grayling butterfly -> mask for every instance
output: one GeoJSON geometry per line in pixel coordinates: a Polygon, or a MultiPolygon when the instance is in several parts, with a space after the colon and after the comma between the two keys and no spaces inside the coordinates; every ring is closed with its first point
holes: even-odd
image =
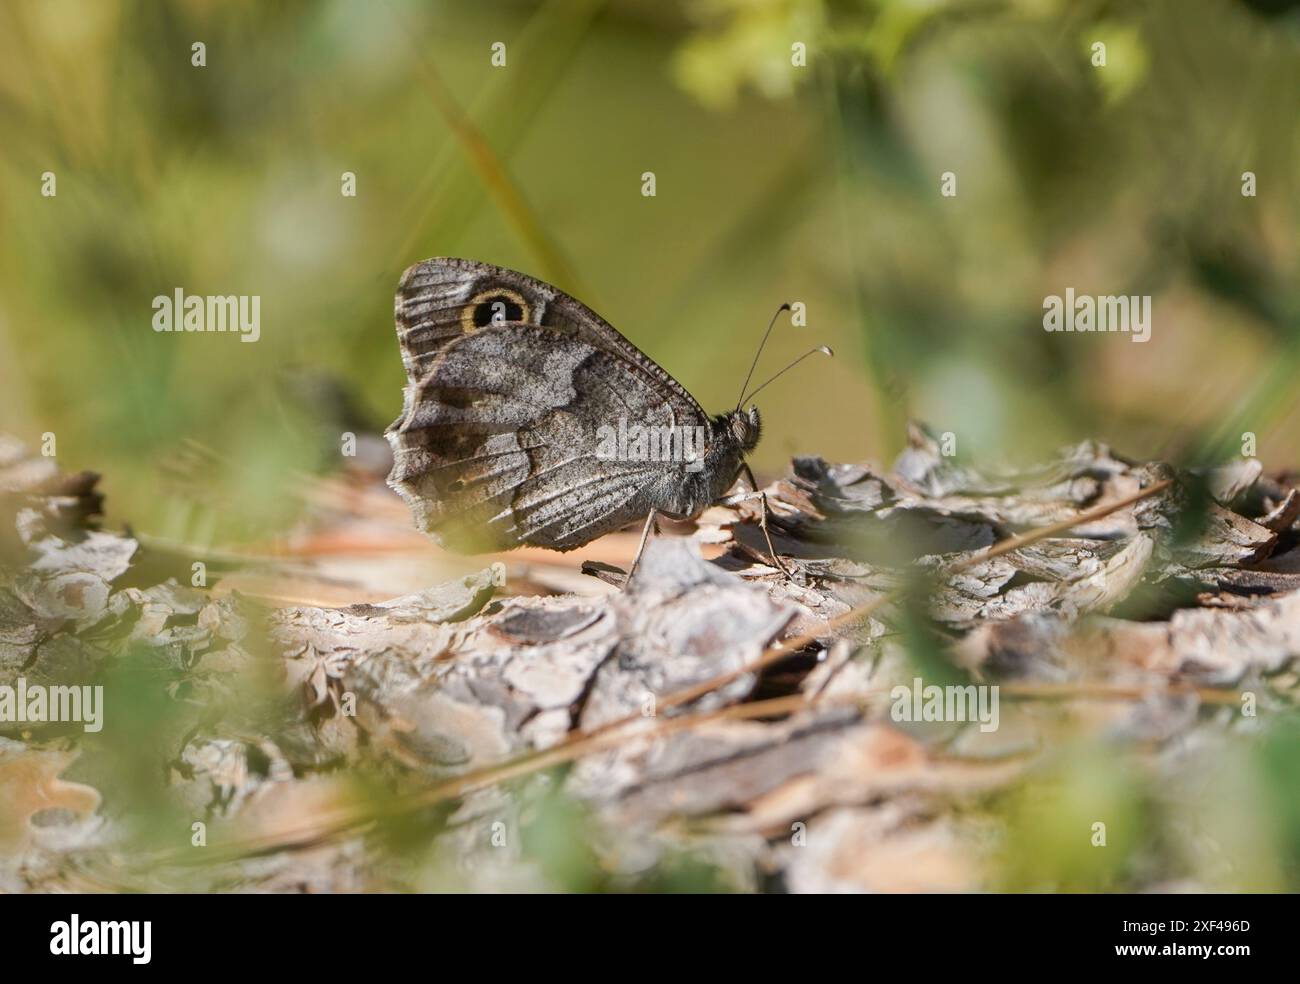
{"type": "Polygon", "coordinates": [[[645,520],[641,548],[657,515],[691,519],[725,496],[743,474],[761,497],[744,457],[758,442],[762,427],[756,406],[743,411],[744,389],[735,410],[710,417],[680,383],[583,304],[550,285],[514,271],[467,259],[431,258],[408,268],[401,279],[395,301],[396,330],[407,377],[402,415],[385,432],[395,457],[388,483],[409,503],[417,526],[450,550],[472,554],[529,544],[566,552],[638,520],[645,520]]]}

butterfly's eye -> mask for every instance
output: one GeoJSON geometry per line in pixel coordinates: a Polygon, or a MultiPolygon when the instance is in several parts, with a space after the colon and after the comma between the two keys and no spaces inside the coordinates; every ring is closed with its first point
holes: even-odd
{"type": "Polygon", "coordinates": [[[761,421],[757,407],[751,406],[747,412],[743,413],[737,411],[727,416],[733,436],[745,451],[750,451],[757,445],[761,434],[761,421]]]}
{"type": "Polygon", "coordinates": [[[467,333],[492,324],[527,322],[530,312],[529,303],[516,291],[498,287],[482,291],[470,300],[462,312],[462,326],[467,333]]]}

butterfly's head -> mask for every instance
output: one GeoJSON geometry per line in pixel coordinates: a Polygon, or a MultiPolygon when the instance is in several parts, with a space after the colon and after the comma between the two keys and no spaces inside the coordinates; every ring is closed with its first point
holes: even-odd
{"type": "Polygon", "coordinates": [[[726,421],[731,433],[739,445],[742,451],[749,452],[757,445],[761,436],[761,419],[757,406],[751,405],[749,409],[744,411],[737,409],[726,415],[726,421]]]}

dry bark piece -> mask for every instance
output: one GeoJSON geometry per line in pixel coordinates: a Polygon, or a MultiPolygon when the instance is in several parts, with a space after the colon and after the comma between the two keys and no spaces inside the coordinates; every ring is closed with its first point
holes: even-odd
{"type": "Polygon", "coordinates": [[[32,748],[18,742],[0,738],[0,858],[21,854],[31,845],[36,834],[32,821],[41,812],[55,810],[68,810],[82,818],[92,816],[100,806],[100,796],[97,790],[84,784],[62,780],[58,777],[78,757],[75,751],[32,748]]]}
{"type": "Polygon", "coordinates": [[[1266,513],[1257,519],[1258,523],[1268,529],[1278,533],[1284,532],[1290,529],[1300,517],[1300,491],[1291,489],[1286,492],[1285,497],[1266,513]]]}
{"type": "Polygon", "coordinates": [[[539,609],[512,609],[494,622],[491,627],[493,631],[513,642],[534,644],[558,641],[586,628],[600,617],[600,612],[594,609],[580,608],[553,610],[539,609]]]}
{"type": "MultiPolygon", "coordinates": [[[[763,587],[748,585],[702,560],[697,549],[687,540],[657,540],[649,544],[628,590],[609,601],[619,639],[614,656],[599,667],[579,717],[582,727],[591,729],[644,708],[657,695],[666,695],[739,668],[756,658],[794,616],[794,607],[777,603],[763,587]]],[[[703,709],[747,695],[754,684],[753,676],[743,676],[698,703],[703,709]]]]}
{"type": "Polygon", "coordinates": [[[611,753],[586,760],[573,773],[567,788],[586,799],[609,802],[623,825],[650,827],[673,816],[694,817],[747,808],[752,802],[797,776],[810,774],[859,719],[852,708],[832,708],[774,722],[717,722],[652,743],[638,742],[635,738],[611,753]]]}
{"type": "Polygon", "coordinates": [[[8,435],[0,434],[0,559],[16,529],[20,534],[27,527],[48,524],[59,530],[72,530],[85,527],[101,514],[103,497],[96,489],[99,475],[86,471],[69,474],[60,472],[53,458],[33,454],[22,442],[8,435]]]}
{"type": "Polygon", "coordinates": [[[592,577],[612,586],[620,588],[626,583],[628,573],[621,568],[600,561],[590,560],[584,560],[581,565],[581,572],[585,575],[592,577]]]}
{"type": "Polygon", "coordinates": [[[1210,470],[1206,473],[1193,470],[1192,475],[1205,475],[1210,493],[1216,501],[1225,506],[1230,506],[1244,498],[1256,484],[1263,474],[1263,466],[1256,458],[1237,459],[1229,464],[1210,470]]]}
{"type": "Polygon", "coordinates": [[[1062,672],[1077,679],[1093,674],[1099,663],[1122,680],[1126,670],[1150,671],[1168,680],[1192,680],[1203,685],[1230,686],[1252,673],[1274,674],[1292,665],[1300,654],[1300,594],[1292,593],[1245,610],[1191,609],[1176,611],[1168,622],[1134,622],[1100,617],[1076,624],[1057,614],[1033,613],[1002,622],[981,625],[955,647],[955,654],[962,664],[1004,678],[1061,678],[1062,672]]]}
{"type": "Polygon", "coordinates": [[[989,863],[980,838],[964,829],[970,826],[953,817],[931,818],[917,815],[904,804],[890,802],[871,809],[841,809],[812,820],[800,834],[799,842],[782,850],[787,887],[794,893],[967,893],[988,890],[989,863]]]}
{"type": "MultiPolygon", "coordinates": [[[[61,527],[69,492],[88,488],[23,457],[6,493],[4,447],[0,442],[0,499],[13,504],[19,552],[0,575],[0,684],[13,680],[86,682],[115,658],[123,639],[166,672],[167,691],[186,712],[157,738],[177,795],[193,812],[273,840],[353,805],[319,770],[364,766],[407,788],[497,764],[631,715],[634,722],[567,772],[563,789],[586,802],[610,871],[635,871],[660,857],[666,845],[697,843],[706,820],[711,852],[745,884],[763,862],[775,866],[792,890],[882,890],[990,887],[977,816],[981,797],[1012,782],[1072,724],[1112,737],[1118,747],[1189,747],[1199,735],[1221,736],[1232,716],[1209,714],[1185,683],[1250,686],[1266,708],[1291,705],[1300,686],[1295,491],[1247,462],[1197,477],[1127,461],[1092,441],[1070,448],[1042,467],[990,476],[955,465],[919,427],[893,472],[798,458],[790,476],[769,486],[775,542],[795,574],[790,581],[771,566],[754,503],[711,510],[701,519],[699,544],[679,536],[652,537],[636,577],[619,592],[524,597],[500,597],[500,568],[387,601],[336,608],[298,604],[270,612],[239,597],[145,582],[144,550],[131,537],[61,527]],[[880,695],[918,674],[891,605],[843,633],[824,655],[812,649],[664,713],[661,698],[744,667],[780,637],[809,631],[907,582],[919,569],[936,579],[928,626],[983,683],[1150,689],[1146,700],[1102,700],[1005,701],[997,734],[952,724],[897,727],[880,695]],[[1059,535],[964,568],[984,547],[1125,496],[1166,476],[1176,488],[1059,535]],[[691,715],[791,692],[822,702],[795,714],[702,723],[691,715]],[[271,668],[291,698],[273,719],[242,711],[240,681],[271,668]],[[1179,542],[1198,480],[1211,490],[1203,527],[1179,542]],[[1164,593],[1145,623],[1114,616],[1154,586],[1164,593]],[[807,824],[807,846],[789,845],[794,823],[807,824]]],[[[207,885],[268,890],[393,889],[403,874],[383,869],[365,838],[332,835],[311,850],[274,851],[204,872],[207,885]]],[[[483,860],[483,884],[549,887],[539,872],[482,845],[489,821],[526,812],[532,795],[556,781],[552,774],[469,794],[437,851],[483,860]]],[[[330,529],[407,531],[406,513],[378,507],[380,492],[331,497],[317,544],[348,542],[330,529]]],[[[516,591],[575,584],[578,575],[530,554],[530,575],[510,580],[516,591]]],[[[623,585],[615,560],[631,556],[639,530],[591,545],[610,581],[623,585]]],[[[299,559],[292,575],[310,585],[312,564],[299,559]]]]}

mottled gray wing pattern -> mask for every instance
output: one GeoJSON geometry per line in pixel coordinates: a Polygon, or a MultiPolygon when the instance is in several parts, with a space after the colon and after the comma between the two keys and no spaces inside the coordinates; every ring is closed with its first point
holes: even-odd
{"type": "Polygon", "coordinates": [[[388,482],[410,503],[418,526],[452,549],[467,552],[509,548],[525,543],[567,551],[648,514],[661,493],[661,483],[679,482],[685,466],[679,462],[608,460],[596,454],[601,426],[617,427],[620,419],[645,426],[704,426],[708,421],[700,407],[671,377],[587,309],[545,285],[519,274],[461,260],[433,260],[407,270],[397,297],[398,331],[408,378],[403,416],[388,429],[396,460],[388,482]]]}
{"type": "Polygon", "coordinates": [[[685,388],[590,308],[549,284],[512,270],[466,259],[439,257],[416,263],[403,273],[395,299],[395,322],[403,360],[410,382],[419,382],[430,363],[446,345],[476,327],[495,321],[537,325],[577,336],[582,341],[613,356],[656,381],[663,391],[663,398],[686,414],[706,414],[685,388]]]}

